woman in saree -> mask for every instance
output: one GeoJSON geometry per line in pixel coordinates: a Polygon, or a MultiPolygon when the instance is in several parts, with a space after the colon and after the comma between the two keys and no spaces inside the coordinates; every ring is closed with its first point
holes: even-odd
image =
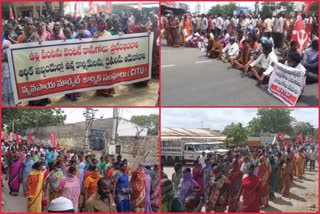
{"type": "Polygon", "coordinates": [[[179,19],[176,17],[172,15],[172,17],[171,15],[168,22],[169,34],[170,32],[171,43],[172,47],[179,47],[179,40],[180,36],[179,31],[179,19]]]}
{"type": "Polygon", "coordinates": [[[180,181],[178,188],[178,194],[184,207],[185,207],[185,199],[192,194],[196,192],[200,192],[200,185],[192,178],[191,169],[189,168],[185,168],[183,171],[183,176],[180,181]]]}
{"type": "Polygon", "coordinates": [[[50,202],[58,197],[58,188],[61,180],[63,176],[62,168],[62,164],[59,160],[57,163],[56,161],[55,167],[51,172],[49,178],[49,202],[50,202]]]}
{"type": "Polygon", "coordinates": [[[42,207],[43,187],[43,177],[44,173],[43,172],[42,167],[44,163],[40,161],[38,161],[33,165],[33,169],[34,169],[29,175],[27,181],[27,189],[26,193],[27,201],[27,209],[28,213],[38,213],[42,212],[42,207]]]}
{"type": "Polygon", "coordinates": [[[131,200],[134,204],[134,211],[137,212],[144,212],[145,204],[146,184],[146,179],[142,164],[139,164],[138,168],[132,173],[131,181],[130,183],[132,191],[131,198],[131,200]]]}
{"type": "Polygon", "coordinates": [[[204,194],[204,174],[202,166],[197,159],[194,163],[195,165],[192,170],[192,176],[193,178],[197,183],[200,187],[200,191],[199,193],[202,197],[204,194]]]}
{"type": "Polygon", "coordinates": [[[270,184],[270,197],[269,195],[270,200],[272,200],[276,197],[275,196],[274,194],[276,190],[276,186],[278,175],[278,166],[276,162],[274,157],[272,156],[271,155],[270,162],[271,169],[270,184]]]}
{"type": "Polygon", "coordinates": [[[221,35],[220,35],[216,37],[214,42],[213,43],[213,48],[207,52],[207,56],[214,59],[218,58],[218,57],[222,51],[224,47],[222,40],[223,40],[223,36],[221,35]]]}
{"type": "Polygon", "coordinates": [[[184,42],[186,42],[186,40],[191,34],[191,28],[192,30],[191,25],[191,23],[187,16],[185,14],[184,19],[184,27],[183,29],[184,33],[183,31],[184,36],[183,34],[184,38],[184,42]]]}
{"type": "Polygon", "coordinates": [[[22,177],[21,175],[23,187],[24,196],[26,193],[26,188],[27,180],[28,176],[32,170],[32,165],[33,167],[34,162],[31,158],[31,156],[32,155],[28,154],[27,153],[26,158],[23,162],[23,165],[21,170],[22,172],[22,177]]]}
{"type": "Polygon", "coordinates": [[[88,168],[90,168],[90,172],[89,176],[85,178],[84,184],[85,192],[85,198],[84,202],[90,198],[93,194],[97,192],[97,184],[98,180],[103,176],[100,175],[98,166],[94,165],[92,165],[88,168]]]}
{"type": "Polygon", "coordinates": [[[278,168],[278,174],[276,184],[276,189],[277,191],[281,191],[283,183],[283,178],[281,172],[282,167],[284,163],[284,159],[281,153],[279,152],[277,155],[277,161],[276,161],[278,168]]]}
{"type": "Polygon", "coordinates": [[[42,206],[42,211],[44,211],[44,210],[48,205],[48,190],[49,180],[50,172],[46,167],[45,165],[42,166],[43,176],[43,189],[42,206]]]}
{"type": "Polygon", "coordinates": [[[124,171],[126,171],[126,166],[122,163],[120,166],[120,173],[119,171],[120,176],[116,181],[116,189],[115,193],[116,197],[117,209],[118,212],[130,212],[130,198],[129,183],[129,179],[128,174],[124,171]]]}
{"type": "Polygon", "coordinates": [[[178,196],[176,195],[174,190],[172,181],[166,178],[167,179],[161,179],[161,212],[164,213],[178,212],[182,212],[184,211],[182,203],[178,196]]]}
{"type": "Polygon", "coordinates": [[[68,172],[67,176],[63,177],[61,180],[58,188],[59,192],[59,197],[64,197],[70,199],[72,202],[75,212],[78,212],[78,204],[81,188],[80,182],[78,177],[76,175],[77,170],[76,170],[75,166],[70,166],[68,170],[68,172]]]}
{"type": "Polygon", "coordinates": [[[148,213],[152,212],[151,201],[150,202],[151,189],[152,179],[148,169],[144,169],[145,175],[146,185],[145,192],[146,190],[145,199],[145,209],[144,211],[148,213]]]}
{"type": "Polygon", "coordinates": [[[159,212],[159,165],[154,165],[154,167],[153,171],[151,171],[152,184],[151,191],[151,195],[150,197],[152,209],[153,212],[159,212]]]}
{"type": "MultiPolygon", "coordinates": [[[[17,196],[18,196],[20,188],[20,173],[22,166],[22,161],[17,155],[13,155],[13,161],[10,167],[9,168],[8,173],[9,177],[8,184],[10,191],[10,195],[17,196]]],[[[6,178],[7,181],[8,177],[8,175],[6,178]]]]}
{"type": "Polygon", "coordinates": [[[304,173],[305,157],[305,156],[302,149],[300,149],[298,153],[295,155],[296,169],[296,177],[299,177],[297,178],[301,179],[304,173]]]}
{"type": "Polygon", "coordinates": [[[248,40],[244,40],[243,43],[244,47],[243,48],[240,52],[239,56],[238,56],[235,58],[231,59],[231,63],[232,67],[233,67],[240,70],[244,72],[248,72],[249,65],[254,61],[254,51],[250,48],[248,40]]]}
{"type": "Polygon", "coordinates": [[[283,183],[281,191],[282,196],[287,197],[288,197],[290,191],[291,181],[293,174],[293,169],[290,163],[291,162],[290,158],[287,158],[285,163],[283,165],[281,171],[281,177],[283,181],[283,183]]]}
{"type": "Polygon", "coordinates": [[[232,168],[227,175],[227,177],[230,183],[230,192],[228,212],[237,212],[239,208],[239,200],[241,192],[242,184],[242,176],[243,174],[241,170],[240,172],[239,162],[238,164],[238,159],[234,158],[233,157],[232,164],[232,168]]]}
{"type": "Polygon", "coordinates": [[[264,156],[260,156],[260,162],[258,165],[258,176],[262,181],[261,201],[262,208],[268,206],[269,200],[269,195],[270,187],[269,180],[270,182],[271,169],[270,164],[269,164],[264,156]]]}

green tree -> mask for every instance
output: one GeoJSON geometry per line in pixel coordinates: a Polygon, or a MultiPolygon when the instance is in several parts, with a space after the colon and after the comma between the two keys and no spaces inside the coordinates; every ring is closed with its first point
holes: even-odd
{"type": "Polygon", "coordinates": [[[308,135],[310,136],[314,136],[315,132],[315,130],[313,126],[314,125],[312,125],[308,122],[297,122],[293,128],[294,130],[295,135],[299,135],[302,134],[304,136],[308,135]]]}
{"type": "Polygon", "coordinates": [[[290,114],[292,110],[291,109],[279,108],[259,108],[257,115],[259,119],[260,117],[261,123],[261,127],[263,132],[276,133],[280,132],[280,131],[287,134],[292,134],[293,129],[292,128],[291,124],[294,120],[294,118],[290,116],[290,114]]]}
{"type": "Polygon", "coordinates": [[[155,114],[153,114],[146,116],[147,115],[132,116],[131,120],[130,121],[140,126],[145,127],[148,129],[148,135],[158,135],[159,129],[159,115],[155,114]]]}
{"type": "Polygon", "coordinates": [[[224,131],[222,133],[227,137],[226,140],[228,144],[236,145],[237,144],[242,143],[246,141],[248,137],[248,130],[244,127],[243,127],[241,123],[237,123],[239,124],[232,125],[227,126],[227,129],[224,129],[224,131]]]}
{"type": "Polygon", "coordinates": [[[259,118],[254,117],[250,122],[249,120],[248,127],[248,128],[250,135],[255,136],[259,136],[262,130],[261,119],[259,118]]]}
{"type": "Polygon", "coordinates": [[[58,125],[63,125],[66,118],[66,116],[62,110],[57,108],[2,108],[2,129],[8,132],[11,132],[14,125],[14,132],[18,132],[25,135],[27,130],[33,128],[58,125]]]}
{"type": "Polygon", "coordinates": [[[208,11],[208,15],[213,16],[213,15],[217,15],[219,14],[223,16],[233,16],[234,12],[236,9],[237,8],[236,3],[230,2],[230,3],[222,5],[218,4],[216,6],[210,7],[212,8],[208,11]]]}
{"type": "Polygon", "coordinates": [[[313,1],[313,6],[309,9],[308,14],[309,16],[314,14],[318,14],[319,2],[317,1],[313,1]]]}

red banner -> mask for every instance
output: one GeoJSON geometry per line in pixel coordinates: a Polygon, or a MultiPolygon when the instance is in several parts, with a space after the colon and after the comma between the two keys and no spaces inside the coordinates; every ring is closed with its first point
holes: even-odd
{"type": "Polygon", "coordinates": [[[28,134],[28,145],[32,145],[33,144],[33,140],[30,132],[28,134]]]}
{"type": "Polygon", "coordinates": [[[101,10],[100,6],[101,5],[97,4],[96,5],[97,11],[96,9],[98,15],[99,13],[100,15],[101,10]]]}
{"type": "Polygon", "coordinates": [[[54,148],[55,148],[57,144],[56,137],[56,133],[51,133],[50,136],[50,141],[51,139],[50,146],[54,148]]]}
{"type": "Polygon", "coordinates": [[[92,1],[90,1],[89,4],[89,12],[90,14],[94,14],[94,5],[92,1]]]}
{"type": "Polygon", "coordinates": [[[18,145],[22,142],[21,137],[17,132],[16,134],[16,141],[18,145]]]}
{"type": "Polygon", "coordinates": [[[108,14],[112,13],[112,2],[111,1],[107,1],[106,3],[105,1],[105,13],[108,14]]]}
{"type": "Polygon", "coordinates": [[[298,49],[300,49],[300,51],[303,51],[307,44],[309,40],[309,36],[307,32],[305,31],[305,27],[302,19],[300,11],[298,11],[296,22],[295,22],[292,34],[291,40],[296,41],[298,44],[298,49]]]}
{"type": "Polygon", "coordinates": [[[313,2],[311,1],[305,1],[304,4],[304,13],[307,13],[312,6],[313,6],[313,2]]]}
{"type": "Polygon", "coordinates": [[[8,133],[4,133],[4,142],[8,142],[9,141],[9,137],[8,133]]]}

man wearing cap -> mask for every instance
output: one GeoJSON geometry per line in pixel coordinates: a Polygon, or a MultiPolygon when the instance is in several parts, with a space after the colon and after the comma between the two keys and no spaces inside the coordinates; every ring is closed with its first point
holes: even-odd
{"type": "Polygon", "coordinates": [[[73,205],[71,200],[64,197],[59,197],[51,201],[50,206],[49,204],[48,212],[65,213],[70,213],[75,212],[74,209],[73,205]]]}

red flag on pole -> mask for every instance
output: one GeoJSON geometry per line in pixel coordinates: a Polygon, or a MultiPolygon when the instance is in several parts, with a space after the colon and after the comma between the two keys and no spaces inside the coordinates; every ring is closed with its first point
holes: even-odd
{"type": "Polygon", "coordinates": [[[278,137],[280,141],[283,141],[283,134],[280,132],[279,131],[278,137]]]}
{"type": "Polygon", "coordinates": [[[307,44],[309,40],[309,36],[307,32],[305,30],[304,24],[302,19],[300,11],[298,11],[296,22],[295,22],[292,34],[291,40],[296,41],[298,44],[298,50],[299,48],[302,53],[307,44]]]}
{"type": "Polygon", "coordinates": [[[105,7],[105,13],[108,14],[112,12],[112,2],[111,1],[107,1],[105,7]]]}
{"type": "Polygon", "coordinates": [[[10,21],[12,19],[14,19],[14,15],[11,7],[9,8],[10,12],[9,17],[10,21]]]}
{"type": "Polygon", "coordinates": [[[60,145],[61,144],[57,143],[57,148],[60,149],[60,145]]]}
{"type": "Polygon", "coordinates": [[[142,11],[142,2],[139,2],[138,6],[138,10],[141,11],[142,11]]]}
{"type": "Polygon", "coordinates": [[[307,13],[312,6],[313,6],[313,2],[311,1],[305,1],[304,4],[304,13],[307,13]]]}
{"type": "Polygon", "coordinates": [[[17,131],[16,136],[16,141],[18,145],[21,143],[21,137],[18,133],[17,131]]]}
{"type": "Polygon", "coordinates": [[[89,13],[92,14],[94,13],[94,6],[93,2],[89,2],[89,13]]]}
{"type": "Polygon", "coordinates": [[[77,4],[79,3],[75,2],[74,9],[74,18],[77,18],[77,4]]]}
{"type": "Polygon", "coordinates": [[[14,137],[14,133],[12,132],[10,132],[9,137],[9,141],[13,141],[14,137]]]}
{"type": "Polygon", "coordinates": [[[33,144],[33,140],[30,132],[28,134],[28,143],[29,145],[33,144]]]}
{"type": "Polygon", "coordinates": [[[57,143],[56,140],[56,133],[51,133],[50,136],[50,141],[51,139],[50,145],[51,147],[55,148],[57,143]]]}
{"type": "Polygon", "coordinates": [[[8,133],[4,133],[4,141],[7,142],[9,141],[9,137],[8,133]]]}
{"type": "Polygon", "coordinates": [[[100,14],[101,10],[100,5],[98,4],[96,4],[97,10],[97,14],[100,14]]]}

